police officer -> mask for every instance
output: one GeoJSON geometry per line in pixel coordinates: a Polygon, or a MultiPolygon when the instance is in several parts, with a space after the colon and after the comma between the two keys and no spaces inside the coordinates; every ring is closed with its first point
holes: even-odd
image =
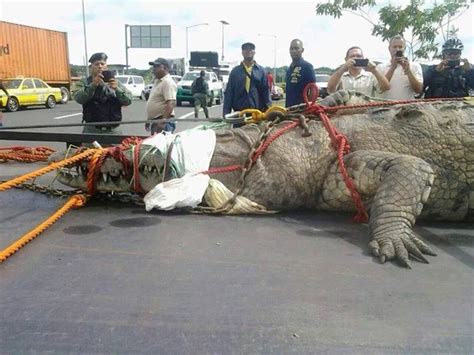
{"type": "Polygon", "coordinates": [[[461,54],[464,46],[459,39],[451,38],[444,43],[442,49],[442,55],[443,59],[439,64],[431,66],[426,70],[424,78],[425,88],[425,98],[456,97],[462,97],[469,96],[469,90],[474,89],[474,71],[471,65],[467,59],[461,59],[461,54]]]}
{"type": "Polygon", "coordinates": [[[122,133],[119,128],[119,122],[122,121],[122,114],[121,110],[122,106],[129,106],[132,102],[132,94],[117,80],[113,77],[109,78],[104,76],[107,66],[107,54],[99,52],[92,55],[89,60],[91,75],[87,78],[77,83],[77,90],[73,96],[74,100],[83,106],[83,122],[97,122],[96,126],[84,126],[83,133],[97,133],[118,134],[122,133]],[[117,125],[101,125],[100,122],[117,122],[117,125]]]}

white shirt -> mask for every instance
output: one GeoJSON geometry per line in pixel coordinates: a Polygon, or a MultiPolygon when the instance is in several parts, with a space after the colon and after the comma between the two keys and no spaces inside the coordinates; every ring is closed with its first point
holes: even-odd
{"type": "MultiPolygon", "coordinates": [[[[412,88],[407,75],[405,74],[403,69],[401,65],[397,65],[397,66],[390,81],[390,89],[380,94],[380,97],[391,100],[410,100],[415,98],[415,92],[412,88]]],[[[423,83],[423,76],[421,66],[419,63],[410,62],[409,64],[412,72],[415,77],[419,82],[423,83]]],[[[378,64],[377,69],[382,75],[386,75],[391,65],[389,62],[385,64],[378,64]]]]}
{"type": "MultiPolygon", "coordinates": [[[[175,82],[172,78],[170,74],[166,74],[162,79],[156,79],[153,87],[150,93],[149,98],[146,105],[146,111],[147,119],[152,119],[162,115],[166,106],[166,102],[172,100],[176,100],[177,90],[177,86],[175,82]]],[[[174,117],[174,109],[172,114],[174,117]]]]}
{"type": "Polygon", "coordinates": [[[362,69],[361,69],[360,73],[354,78],[348,71],[342,75],[336,90],[350,90],[360,92],[370,97],[374,97],[380,90],[378,84],[378,82],[373,74],[362,69]]]}

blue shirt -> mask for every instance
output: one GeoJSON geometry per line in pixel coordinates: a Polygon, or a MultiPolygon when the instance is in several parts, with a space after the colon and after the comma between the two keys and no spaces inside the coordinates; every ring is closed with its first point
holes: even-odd
{"type": "Polygon", "coordinates": [[[296,63],[292,63],[288,69],[286,73],[286,107],[288,107],[304,103],[303,96],[303,92],[304,88],[307,84],[312,82],[316,82],[314,70],[312,64],[300,58],[296,63]]]}
{"type": "Polygon", "coordinates": [[[230,73],[224,96],[223,113],[225,115],[232,112],[232,110],[239,111],[249,108],[255,108],[264,111],[271,105],[270,94],[267,81],[266,70],[255,62],[252,68],[249,93],[246,91],[245,84],[247,76],[246,71],[242,63],[238,66],[234,67],[230,73]]]}

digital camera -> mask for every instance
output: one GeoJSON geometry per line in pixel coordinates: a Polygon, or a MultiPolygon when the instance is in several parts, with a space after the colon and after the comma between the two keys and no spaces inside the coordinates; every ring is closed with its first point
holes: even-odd
{"type": "Polygon", "coordinates": [[[448,60],[447,65],[450,68],[455,68],[460,66],[460,59],[456,59],[454,60],[448,60]]]}
{"type": "Polygon", "coordinates": [[[102,71],[103,81],[105,82],[109,82],[113,77],[114,79],[114,73],[109,70],[104,70],[106,71],[102,71]]]}
{"type": "Polygon", "coordinates": [[[359,67],[367,67],[368,63],[369,60],[367,59],[363,59],[358,58],[354,59],[355,63],[354,66],[359,67]]]}
{"type": "Polygon", "coordinates": [[[400,58],[404,57],[404,55],[403,51],[399,50],[397,51],[396,51],[394,56],[398,58],[400,58]]]}

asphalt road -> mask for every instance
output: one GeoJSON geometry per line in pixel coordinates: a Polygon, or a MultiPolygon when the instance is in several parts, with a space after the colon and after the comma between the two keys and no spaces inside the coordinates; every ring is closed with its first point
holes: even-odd
{"type": "MultiPolygon", "coordinates": [[[[50,228],[0,265],[0,354],[34,353],[195,354],[289,354],[340,353],[375,354],[469,354],[473,352],[474,258],[474,230],[472,224],[418,223],[416,230],[432,247],[439,256],[429,257],[430,265],[412,261],[413,270],[404,269],[391,262],[382,265],[368,253],[368,226],[353,224],[349,215],[302,211],[268,216],[246,216],[220,217],[173,212],[146,212],[142,206],[126,203],[92,200],[84,207],[69,212],[50,228]]],[[[24,190],[11,189],[0,193],[0,250],[12,243],[62,206],[66,200],[24,190]]],[[[80,121],[80,108],[75,102],[52,109],[32,109],[4,115],[6,126],[80,121]]],[[[0,180],[7,180],[45,166],[39,163],[27,164],[9,162],[0,164],[0,180]]],[[[144,103],[138,100],[124,110],[125,121],[143,118],[144,103]]],[[[142,126],[123,126],[128,134],[145,134],[142,126]]],[[[54,180],[54,174],[36,179],[36,183],[49,184],[54,180]]],[[[187,116],[193,108],[177,108],[178,117],[187,116]]],[[[0,147],[11,146],[13,141],[0,141],[0,147]]],[[[213,116],[220,114],[221,106],[211,110],[213,116]]],[[[178,129],[185,129],[190,123],[178,123],[178,129]]],[[[65,144],[53,143],[48,145],[62,149],[65,144]]],[[[66,128],[71,132],[80,132],[80,128],[66,128]]]]}
{"type": "MultiPolygon", "coordinates": [[[[82,106],[72,101],[64,105],[57,104],[54,109],[48,109],[44,107],[29,107],[23,110],[16,112],[3,112],[3,125],[6,129],[16,126],[39,125],[57,125],[75,123],[81,123],[82,115],[82,106]]],[[[134,99],[131,105],[123,108],[123,121],[127,121],[146,120],[145,109],[146,101],[138,99],[134,99]]],[[[130,124],[121,126],[123,134],[136,135],[148,135],[144,128],[144,124],[130,124]]],[[[194,118],[194,107],[185,102],[182,107],[176,107],[175,112],[176,118],[194,118]]],[[[31,131],[43,132],[74,133],[79,133],[83,131],[81,127],[57,127],[53,128],[33,129],[31,131]]],[[[222,105],[216,105],[209,108],[209,113],[211,117],[222,117],[222,105]]],[[[188,122],[177,122],[177,131],[184,130],[198,125],[200,123],[188,122]]],[[[205,119],[202,109],[199,114],[199,118],[205,119]]],[[[26,128],[21,131],[28,131],[26,128]]]]}

